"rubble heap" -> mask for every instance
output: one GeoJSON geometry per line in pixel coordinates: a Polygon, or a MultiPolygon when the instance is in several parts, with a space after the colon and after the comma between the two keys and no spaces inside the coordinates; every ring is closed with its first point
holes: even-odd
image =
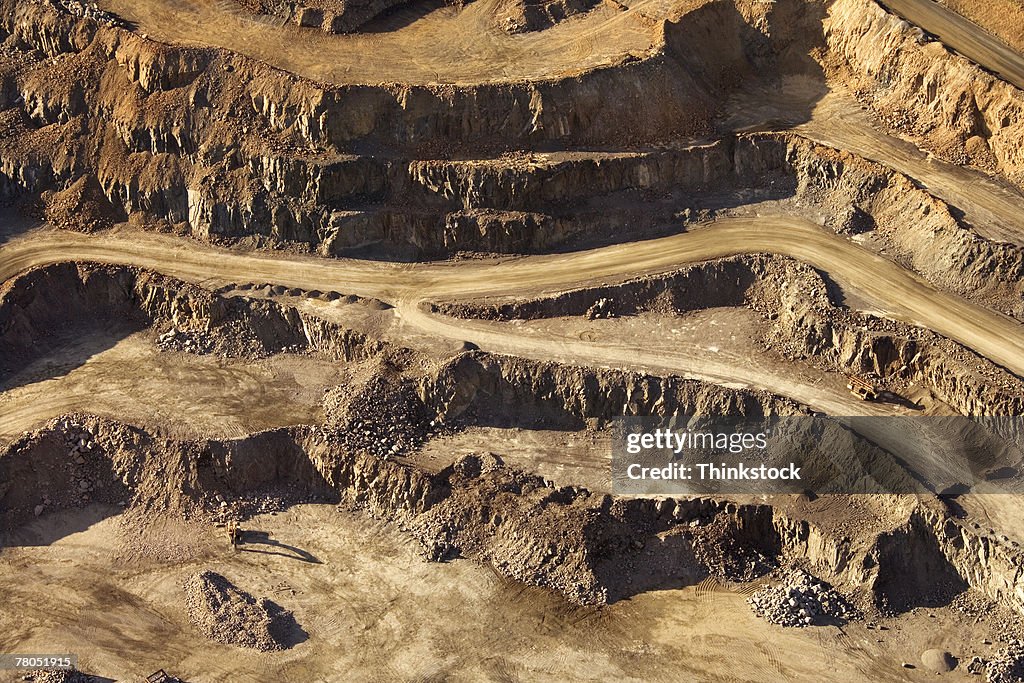
{"type": "Polygon", "coordinates": [[[91,683],[100,679],[76,670],[38,670],[27,675],[23,680],[29,680],[35,683],[91,683]]]}
{"type": "Polygon", "coordinates": [[[85,506],[95,502],[116,503],[125,504],[128,494],[123,484],[112,477],[107,459],[102,448],[91,431],[65,416],[53,423],[64,439],[55,447],[66,456],[47,462],[45,466],[54,481],[61,484],[46,488],[36,500],[33,511],[38,518],[49,511],[85,506]]]}
{"type": "Polygon", "coordinates": [[[289,633],[298,628],[291,614],[265,598],[257,598],[233,585],[226,577],[211,571],[204,571],[191,577],[185,584],[186,602],[190,619],[197,628],[213,641],[264,651],[287,650],[290,642],[289,633]]]}
{"type": "Polygon", "coordinates": [[[860,616],[846,599],[829,585],[801,570],[795,569],[783,576],[779,584],[766,586],[753,594],[748,601],[755,613],[770,622],[785,627],[800,627],[844,623],[860,616]]]}
{"type": "Polygon", "coordinates": [[[993,659],[986,664],[985,670],[987,683],[1019,683],[1024,680],[1024,640],[1012,640],[1008,645],[1000,650],[993,659]]]}
{"type": "Polygon", "coordinates": [[[339,410],[337,396],[328,396],[325,408],[328,414],[341,413],[329,418],[330,425],[338,429],[339,436],[349,450],[371,454],[385,459],[405,453],[418,447],[433,433],[439,430],[440,426],[433,412],[419,399],[413,386],[397,378],[388,376],[378,376],[371,379],[361,391],[349,400],[344,408],[339,410]]]}
{"type": "Polygon", "coordinates": [[[123,209],[117,208],[109,201],[95,176],[87,175],[80,178],[65,189],[57,192],[44,192],[42,196],[45,206],[44,213],[46,220],[55,226],[63,229],[89,233],[110,228],[114,225],[127,219],[123,209]]]}
{"type": "Polygon", "coordinates": [[[755,544],[744,541],[737,537],[728,519],[721,517],[709,521],[697,519],[690,522],[688,530],[692,537],[692,544],[695,557],[710,574],[721,581],[749,582],[770,572],[776,565],[755,544]]]}
{"type": "Polygon", "coordinates": [[[81,0],[50,0],[49,4],[61,11],[79,17],[91,19],[99,23],[115,27],[125,27],[126,23],[114,13],[100,9],[95,2],[85,2],[81,0]]]}

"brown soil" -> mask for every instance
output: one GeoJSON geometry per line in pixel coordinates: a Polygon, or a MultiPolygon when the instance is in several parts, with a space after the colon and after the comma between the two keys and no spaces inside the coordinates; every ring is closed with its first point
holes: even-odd
{"type": "Polygon", "coordinates": [[[1024,37],[1021,33],[1020,28],[1024,23],[1024,5],[1018,0],[994,0],[982,3],[963,0],[944,0],[944,5],[982,27],[1019,52],[1024,53],[1024,37]]]}
{"type": "Polygon", "coordinates": [[[261,651],[283,650],[291,645],[294,634],[299,628],[291,614],[266,598],[256,598],[233,584],[223,576],[210,570],[194,574],[183,587],[190,620],[196,628],[213,641],[261,651]]]}
{"type": "MultiPolygon", "coordinates": [[[[1018,668],[1024,597],[1016,588],[1024,559],[1020,494],[991,492],[1022,477],[1016,443],[1024,404],[1024,98],[1018,80],[1024,62],[991,36],[925,0],[776,0],[504,1],[453,3],[114,0],[0,3],[0,200],[0,308],[0,652],[74,652],[84,676],[137,680],[162,667],[185,681],[330,680],[912,680],[1010,676],[1018,668]],[[902,493],[857,488],[867,470],[838,449],[807,470],[830,475],[834,488],[780,494],[628,495],[611,486],[612,427],[621,416],[825,417],[821,443],[857,442],[871,468],[902,493]],[[988,419],[958,436],[987,435],[968,482],[945,485],[963,463],[936,446],[929,428],[898,429],[850,419],[948,415],[988,419]],[[847,385],[870,382],[878,399],[862,402],[847,385]],[[228,545],[226,526],[241,524],[239,548],[228,545]]],[[[1019,49],[1009,4],[946,4],[1019,49]]]]}

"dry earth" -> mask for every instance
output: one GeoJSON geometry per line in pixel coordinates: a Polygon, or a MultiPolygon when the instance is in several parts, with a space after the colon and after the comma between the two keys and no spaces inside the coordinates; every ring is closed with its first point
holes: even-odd
{"type": "MultiPolygon", "coordinates": [[[[185,681],[881,680],[1013,680],[1024,622],[1024,501],[1020,489],[1024,403],[1024,68],[1020,3],[841,0],[349,2],[0,0],[0,352],[0,652],[71,652],[91,679],[138,681],[159,668],[185,681]],[[624,415],[717,417],[828,416],[820,439],[852,438],[898,492],[629,496],[611,486],[612,424],[624,415]],[[957,439],[985,437],[968,462],[937,445],[953,428],[957,439]],[[850,375],[875,385],[880,398],[863,402],[847,389],[850,375]],[[944,415],[984,419],[986,428],[930,420],[944,415]],[[242,526],[237,549],[226,538],[231,523],[242,526]]],[[[829,461],[807,463],[857,492],[862,465],[837,451],[829,461]]]]}

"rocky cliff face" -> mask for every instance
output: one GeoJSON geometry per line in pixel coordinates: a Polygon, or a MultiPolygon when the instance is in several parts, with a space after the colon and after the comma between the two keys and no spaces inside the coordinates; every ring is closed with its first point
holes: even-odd
{"type": "Polygon", "coordinates": [[[587,314],[601,300],[603,315],[622,316],[651,311],[666,314],[678,314],[715,307],[749,306],[764,316],[763,343],[795,360],[809,361],[829,371],[871,376],[898,389],[912,382],[932,388],[939,398],[965,415],[992,416],[1019,415],[1024,408],[1024,385],[1020,378],[954,342],[925,330],[839,307],[832,298],[834,286],[813,268],[792,260],[772,255],[749,255],[695,264],[663,276],[642,278],[616,286],[583,288],[548,297],[494,304],[441,304],[439,311],[458,317],[512,320],[587,314]]]}
{"type": "Polygon", "coordinates": [[[1024,292],[1024,250],[1015,245],[993,242],[982,237],[952,213],[950,208],[912,180],[885,167],[848,153],[817,145],[797,137],[785,136],[787,165],[793,175],[796,188],[794,196],[818,212],[826,226],[842,234],[866,236],[878,241],[888,252],[888,256],[920,274],[939,287],[1020,317],[1024,314],[1021,302],[1024,292]]]}
{"type": "Polygon", "coordinates": [[[310,349],[332,358],[350,360],[365,358],[383,350],[387,345],[290,307],[263,300],[228,297],[154,273],[133,268],[82,264],[60,264],[33,270],[5,283],[0,292],[0,352],[8,362],[27,362],[47,352],[48,345],[61,338],[91,329],[108,329],[113,325],[139,329],[154,326],[160,330],[171,329],[195,342],[197,349],[234,356],[262,356],[285,349],[310,349]]]}
{"type": "Polygon", "coordinates": [[[481,353],[461,354],[421,381],[420,394],[422,400],[450,420],[458,418],[472,424],[529,428],[572,429],[604,425],[615,416],[693,414],[761,416],[800,413],[797,403],[762,392],[728,389],[696,381],[670,377],[663,378],[628,372],[584,368],[481,353]]]}
{"type": "Polygon", "coordinates": [[[230,234],[257,230],[256,224],[270,217],[268,230],[286,240],[310,239],[335,210],[357,207],[361,197],[379,192],[379,175],[370,167],[397,154],[406,159],[443,156],[464,149],[500,151],[549,143],[612,146],[625,139],[638,143],[707,130],[708,101],[682,71],[670,68],[664,57],[560,81],[471,87],[358,86],[326,87],[283,74],[251,60],[216,52],[159,45],[129,32],[58,12],[48,5],[10,2],[0,7],[0,29],[5,39],[4,105],[11,130],[1,146],[8,192],[58,189],[86,173],[97,176],[108,195],[131,212],[146,212],[174,223],[189,222],[195,231],[230,234]],[[690,96],[654,101],[642,95],[649,86],[690,96]],[[378,150],[374,160],[354,158],[369,149],[378,150]],[[65,154],[52,154],[60,141],[68,146],[65,154]],[[308,191],[295,193],[297,182],[308,191]]]}
{"type": "Polygon", "coordinates": [[[730,3],[713,3],[715,10],[698,12],[666,30],[672,36],[662,54],[570,78],[526,84],[421,87],[394,85],[328,87],[289,76],[250,60],[220,52],[159,45],[127,30],[61,12],[52,5],[8,1],[0,6],[0,33],[5,45],[0,67],[0,115],[8,126],[0,141],[0,192],[5,198],[67,188],[87,176],[95,179],[111,203],[124,213],[182,225],[199,237],[233,237],[257,234],[335,254],[375,245],[421,258],[469,250],[539,251],[586,239],[607,239],[625,224],[642,233],[672,221],[675,210],[657,197],[698,197],[710,187],[729,187],[728,149],[719,144],[651,152],[651,143],[707,135],[724,91],[719,72],[706,72],[718,43],[703,34],[725,21],[736,49],[728,69],[747,79],[779,54],[797,52],[782,15],[772,31],[775,12],[747,18],[730,3]],[[533,153],[537,149],[641,150],[645,152],[533,153]],[[748,55],[739,46],[751,30],[763,48],[748,55]],[[647,98],[651,90],[672,96],[647,98]]]}
{"type": "Polygon", "coordinates": [[[555,590],[574,602],[593,605],[618,600],[667,582],[692,583],[710,574],[726,579],[752,578],[781,562],[800,562],[839,587],[860,593],[889,609],[906,609],[918,603],[901,602],[913,595],[930,595],[913,582],[924,573],[968,584],[1017,609],[1024,609],[1024,597],[1015,588],[1020,571],[1020,553],[999,540],[961,525],[940,510],[907,499],[891,525],[858,540],[763,504],[738,504],[701,498],[629,500],[597,495],[576,487],[554,488],[542,479],[508,468],[491,456],[469,455],[436,474],[346,448],[335,433],[319,428],[280,429],[229,441],[173,441],[154,437],[134,427],[83,415],[59,419],[0,451],[0,508],[7,523],[23,518],[45,499],[46,509],[72,507],[92,501],[126,504],[131,510],[170,510],[192,516],[254,493],[270,494],[285,500],[341,501],[403,528],[420,541],[425,555],[434,561],[461,555],[489,564],[506,577],[555,590]],[[66,454],[71,447],[84,455],[78,465],[66,454]]]}
{"type": "Polygon", "coordinates": [[[825,26],[827,44],[836,67],[850,80],[862,98],[894,128],[911,136],[945,158],[958,163],[967,163],[998,172],[1019,185],[1024,184],[1024,153],[1018,144],[1024,133],[1024,93],[947,50],[941,43],[930,40],[919,30],[885,10],[872,0],[838,0],[831,6],[825,26]]]}

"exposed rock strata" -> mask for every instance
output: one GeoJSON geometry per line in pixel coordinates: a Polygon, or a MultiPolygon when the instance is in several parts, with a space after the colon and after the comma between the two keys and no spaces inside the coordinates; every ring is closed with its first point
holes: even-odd
{"type": "Polygon", "coordinates": [[[931,388],[942,400],[965,415],[984,416],[1024,415],[1024,380],[958,344],[929,331],[839,307],[833,300],[834,285],[812,268],[793,260],[771,255],[750,255],[694,264],[666,276],[640,278],[617,286],[582,288],[554,296],[522,301],[440,305],[439,310],[453,316],[506,320],[585,315],[597,302],[604,300],[604,315],[619,316],[648,312],[676,314],[716,307],[750,306],[766,319],[761,338],[768,346],[795,360],[811,361],[826,370],[870,376],[898,390],[912,381],[931,388]]]}
{"type": "Polygon", "coordinates": [[[967,163],[998,172],[1019,185],[1024,184],[1024,154],[1019,143],[1024,134],[1024,92],[992,75],[925,36],[921,30],[885,10],[872,0],[838,0],[830,7],[825,33],[831,56],[865,101],[896,130],[931,148],[948,160],[961,164],[967,163]]]}
{"type": "Polygon", "coordinates": [[[126,491],[132,507],[197,514],[223,500],[269,490],[292,491],[295,500],[312,495],[332,497],[398,524],[419,539],[428,558],[439,559],[462,555],[486,562],[510,578],[556,590],[575,602],[587,604],[614,601],[672,579],[688,583],[724,570],[723,578],[733,578],[750,568],[728,563],[738,557],[760,558],[766,568],[778,563],[801,562],[830,583],[877,601],[882,607],[906,609],[913,595],[929,593],[916,580],[947,576],[951,587],[968,584],[1005,604],[1024,611],[1024,597],[1014,590],[1021,568],[1020,550],[965,526],[938,509],[907,500],[905,522],[858,541],[762,504],[737,504],[707,499],[628,500],[595,495],[577,487],[553,488],[541,478],[521,473],[487,456],[470,455],[435,475],[391,460],[345,450],[331,432],[316,428],[281,429],[231,441],[181,442],[155,438],[139,429],[97,418],[75,417],[52,422],[47,428],[21,438],[0,454],[0,506],[8,523],[29,514],[42,490],[55,492],[54,508],[77,503],[57,497],[72,487],[58,463],[65,458],[67,432],[87,432],[95,446],[89,455],[106,468],[99,477],[110,482],[95,494],[96,500],[113,502],[126,491]]]}

